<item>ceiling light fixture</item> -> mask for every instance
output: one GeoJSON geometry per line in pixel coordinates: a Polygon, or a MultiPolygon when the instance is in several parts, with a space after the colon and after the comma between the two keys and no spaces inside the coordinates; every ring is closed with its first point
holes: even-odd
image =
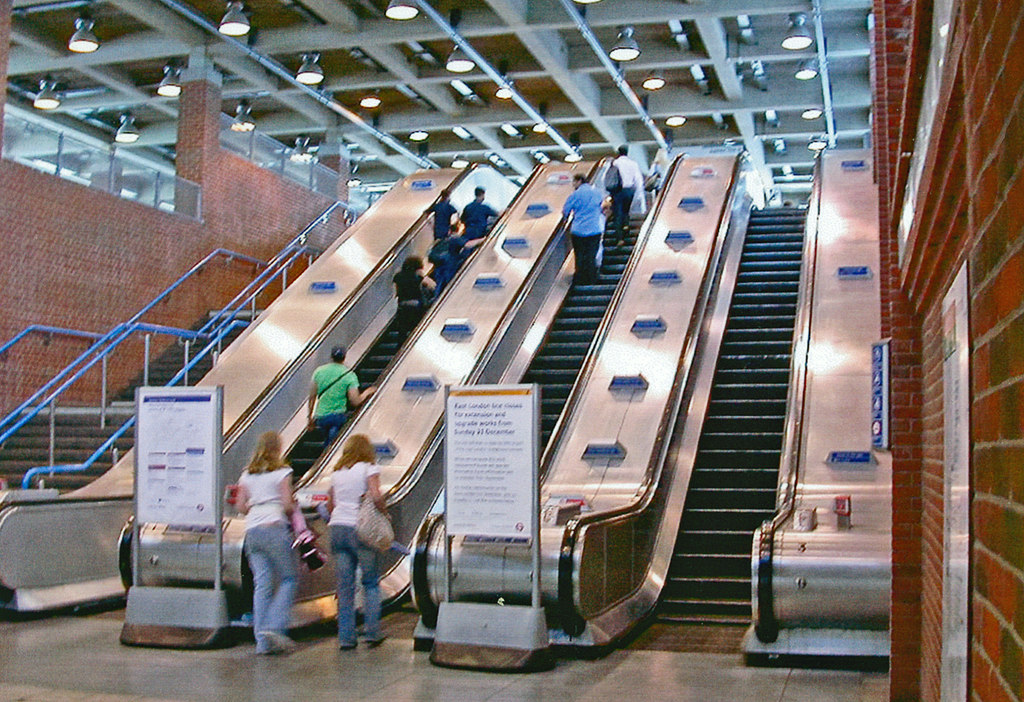
{"type": "Polygon", "coordinates": [[[542,134],[547,132],[548,128],[548,124],[545,122],[538,122],[533,125],[532,130],[535,133],[542,134]]]}
{"type": "Polygon", "coordinates": [[[511,137],[522,137],[522,134],[515,126],[508,122],[500,124],[500,129],[507,135],[511,137]]]}
{"type": "Polygon", "coordinates": [[[157,94],[163,97],[174,98],[180,95],[182,91],[181,82],[181,67],[170,63],[165,65],[163,70],[164,74],[156,90],[157,94]]]}
{"type": "Polygon", "coordinates": [[[99,42],[95,34],[93,33],[94,21],[86,17],[80,17],[75,20],[75,31],[70,38],[68,44],[68,49],[73,52],[78,53],[90,53],[96,51],[99,47],[99,42]]]}
{"type": "Polygon", "coordinates": [[[374,109],[380,106],[382,101],[378,95],[374,94],[370,94],[361,98],[359,103],[362,108],[369,109],[374,109]]]}
{"type": "Polygon", "coordinates": [[[469,97],[475,95],[475,91],[466,83],[460,79],[452,79],[449,84],[463,97],[469,97]]]}
{"type": "Polygon", "coordinates": [[[789,20],[790,24],[790,28],[781,44],[784,49],[795,51],[806,49],[813,43],[813,38],[807,23],[807,14],[798,12],[790,14],[789,20]]]}
{"type": "Polygon", "coordinates": [[[646,90],[651,91],[656,91],[661,89],[666,85],[666,81],[662,75],[656,73],[652,73],[645,78],[642,83],[642,87],[646,90]]]}
{"type": "Polygon", "coordinates": [[[429,137],[429,133],[424,130],[416,130],[411,132],[409,136],[409,140],[416,142],[421,142],[427,140],[429,137]]]}
{"type": "Polygon", "coordinates": [[[471,71],[477,66],[460,47],[456,47],[449,56],[446,63],[446,68],[449,72],[458,73],[466,73],[471,71]]]}
{"type": "Polygon", "coordinates": [[[228,1],[226,11],[220,22],[218,29],[223,34],[234,37],[243,36],[249,32],[251,27],[250,22],[244,11],[243,3],[238,1],[228,1]]]}
{"type": "Polygon", "coordinates": [[[582,161],[582,157],[579,153],[575,152],[570,154],[565,155],[564,162],[571,163],[576,163],[582,161]]]}
{"type": "Polygon", "coordinates": [[[120,115],[120,125],[117,130],[114,137],[115,142],[122,144],[130,144],[135,142],[139,139],[140,135],[139,131],[135,124],[134,117],[129,113],[125,112],[120,115]]]}
{"type": "Polygon", "coordinates": [[[506,83],[498,87],[495,93],[495,98],[503,100],[509,100],[513,98],[512,81],[507,81],[506,83]]]}
{"type": "Polygon", "coordinates": [[[466,168],[469,164],[469,161],[463,157],[457,155],[452,161],[451,165],[453,168],[460,169],[466,168]]]}
{"type": "Polygon", "coordinates": [[[812,137],[808,144],[808,149],[817,152],[819,152],[827,148],[828,143],[824,136],[815,136],[817,137],[812,137]]]}
{"type": "Polygon", "coordinates": [[[390,0],[385,11],[385,15],[388,19],[403,21],[415,18],[419,13],[419,9],[416,5],[414,0],[390,0]]]}
{"type": "Polygon", "coordinates": [[[634,37],[634,28],[630,26],[626,26],[620,31],[613,47],[608,54],[612,60],[621,62],[632,61],[639,57],[641,53],[640,49],[634,37]]]}
{"type": "Polygon", "coordinates": [[[595,4],[601,1],[602,0],[573,0],[578,4],[584,5],[589,4],[595,4]]]}
{"type": "Polygon", "coordinates": [[[251,105],[248,99],[241,99],[236,107],[235,116],[230,127],[231,130],[237,132],[252,132],[256,126],[251,113],[251,105]]]}
{"type": "Polygon", "coordinates": [[[670,127],[678,127],[683,125],[686,121],[686,117],[679,115],[675,115],[667,118],[666,121],[666,125],[670,127]]]}
{"type": "Polygon", "coordinates": [[[309,137],[301,136],[296,138],[294,147],[289,156],[289,160],[299,163],[311,163],[314,159],[314,155],[309,146],[309,137]]]}
{"type": "Polygon", "coordinates": [[[814,78],[818,75],[818,64],[817,59],[812,58],[802,63],[795,74],[795,78],[799,80],[810,80],[814,78]]]}
{"type": "Polygon", "coordinates": [[[823,113],[820,108],[810,108],[802,111],[801,117],[806,120],[812,120],[817,119],[821,117],[823,113]]]}
{"type": "Polygon", "coordinates": [[[354,188],[360,186],[362,183],[361,179],[357,178],[350,178],[347,182],[347,187],[354,188]]]}
{"type": "Polygon", "coordinates": [[[469,140],[473,138],[471,132],[463,126],[457,125],[452,128],[452,131],[455,135],[464,140],[469,140]]]}
{"type": "Polygon", "coordinates": [[[40,81],[40,90],[33,100],[33,107],[42,110],[54,110],[60,106],[61,101],[56,89],[57,87],[56,82],[51,76],[47,76],[40,81]]]}
{"type": "Polygon", "coordinates": [[[324,73],[318,62],[321,54],[313,52],[301,54],[301,64],[296,74],[296,80],[305,85],[317,85],[324,80],[324,73]]]}

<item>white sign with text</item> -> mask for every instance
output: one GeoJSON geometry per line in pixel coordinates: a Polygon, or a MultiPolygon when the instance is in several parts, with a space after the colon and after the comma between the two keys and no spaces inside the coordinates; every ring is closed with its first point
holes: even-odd
{"type": "Polygon", "coordinates": [[[539,389],[534,385],[479,385],[449,388],[446,402],[445,435],[446,527],[449,536],[464,536],[473,540],[528,544],[533,537],[537,509],[536,498],[539,389]]]}
{"type": "Polygon", "coordinates": [[[220,387],[160,388],[143,387],[138,390],[136,401],[137,417],[135,452],[136,476],[136,518],[139,523],[159,523],[190,527],[216,527],[219,520],[218,502],[220,498],[219,474],[222,424],[221,407],[221,391],[220,387]]]}

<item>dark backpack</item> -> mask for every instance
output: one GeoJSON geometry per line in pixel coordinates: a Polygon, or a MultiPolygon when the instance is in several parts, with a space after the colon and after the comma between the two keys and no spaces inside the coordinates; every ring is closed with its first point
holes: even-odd
{"type": "Polygon", "coordinates": [[[609,192],[618,192],[622,190],[623,186],[622,178],[618,168],[614,164],[611,165],[606,173],[604,183],[605,189],[609,192]]]}
{"type": "Polygon", "coordinates": [[[435,241],[428,253],[428,261],[435,266],[441,266],[448,258],[450,244],[447,238],[443,238],[435,241]]]}

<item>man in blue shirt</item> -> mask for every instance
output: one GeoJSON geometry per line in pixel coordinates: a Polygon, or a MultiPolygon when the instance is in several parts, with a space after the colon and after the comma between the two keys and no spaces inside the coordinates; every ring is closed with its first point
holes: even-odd
{"type": "Polygon", "coordinates": [[[571,236],[576,268],[573,283],[579,285],[594,284],[598,282],[596,259],[604,226],[604,217],[602,211],[603,196],[599,190],[587,182],[584,174],[576,173],[573,178],[575,190],[567,199],[562,209],[564,217],[572,214],[573,218],[570,227],[571,236]]]}
{"type": "Polygon", "coordinates": [[[438,201],[426,210],[426,214],[433,214],[434,218],[434,239],[439,240],[448,237],[452,230],[453,226],[453,217],[457,217],[457,211],[450,201],[450,190],[446,188],[441,191],[438,201]]]}
{"type": "Polygon", "coordinates": [[[482,238],[486,235],[489,224],[498,217],[498,212],[488,205],[484,203],[485,191],[484,187],[477,187],[474,192],[475,199],[464,208],[461,220],[464,226],[462,237],[466,244],[482,238]]]}

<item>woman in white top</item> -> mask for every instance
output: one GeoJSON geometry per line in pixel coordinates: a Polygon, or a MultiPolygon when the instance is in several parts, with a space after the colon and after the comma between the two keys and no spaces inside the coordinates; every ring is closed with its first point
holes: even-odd
{"type": "Polygon", "coordinates": [[[355,434],[345,441],[340,458],[334,468],[329,491],[328,508],[331,512],[330,521],[331,545],[335,558],[337,581],[339,647],[344,651],[356,648],[355,613],[354,602],[356,566],[360,566],[364,597],[364,636],[370,648],[379,645],[383,639],[379,626],[381,606],[376,551],[360,542],[355,534],[360,503],[363,495],[368,495],[383,513],[386,509],[386,502],[380,490],[379,469],[374,463],[376,456],[375,450],[367,435],[355,434]]]}
{"type": "Polygon", "coordinates": [[[297,582],[297,572],[289,521],[295,507],[292,497],[292,470],[281,458],[281,438],[276,432],[267,432],[260,436],[255,454],[239,480],[236,507],[246,518],[244,548],[254,579],[253,620],[257,654],[287,653],[294,648],[294,642],[286,635],[297,582]]]}

